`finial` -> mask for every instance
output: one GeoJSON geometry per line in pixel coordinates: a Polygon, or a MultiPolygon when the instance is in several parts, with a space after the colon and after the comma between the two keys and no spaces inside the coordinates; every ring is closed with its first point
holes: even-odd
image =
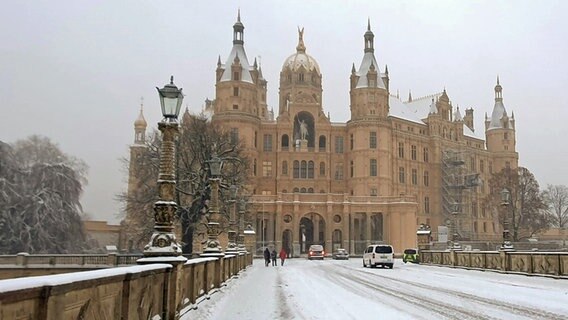
{"type": "Polygon", "coordinates": [[[237,22],[241,22],[240,13],[240,8],[238,8],[238,13],[237,22]]]}
{"type": "Polygon", "coordinates": [[[366,31],[371,31],[370,22],[370,17],[368,17],[368,30],[366,31]]]}
{"type": "Polygon", "coordinates": [[[497,75],[497,85],[499,85],[499,75],[497,75]]]}
{"type": "Polygon", "coordinates": [[[253,65],[253,66],[256,70],[258,66],[256,57],[255,57],[253,65]]]}
{"type": "Polygon", "coordinates": [[[397,99],[400,99],[399,93],[399,89],[397,89],[397,94],[396,95],[397,99]]]}
{"type": "Polygon", "coordinates": [[[409,89],[408,103],[409,102],[413,101],[412,100],[411,90],[409,89]]]}
{"type": "Polygon", "coordinates": [[[218,67],[221,66],[221,58],[219,54],[217,64],[218,67]]]}
{"type": "Polygon", "coordinates": [[[352,68],[351,72],[354,74],[356,71],[354,63],[352,64],[352,68]]]}
{"type": "Polygon", "coordinates": [[[175,84],[173,82],[174,78],[172,74],[170,80],[170,84],[174,85],[172,84],[175,84]]]}
{"type": "Polygon", "coordinates": [[[143,110],[143,106],[144,98],[143,95],[140,99],[141,103],[140,101],[141,108],[141,112],[143,110]]]}
{"type": "Polygon", "coordinates": [[[298,27],[298,31],[299,39],[298,43],[297,48],[296,48],[298,52],[305,52],[306,48],[305,47],[303,38],[304,28],[300,29],[299,25],[298,27]]]}
{"type": "Polygon", "coordinates": [[[389,65],[385,64],[385,74],[386,74],[390,73],[388,71],[388,66],[389,65]]]}

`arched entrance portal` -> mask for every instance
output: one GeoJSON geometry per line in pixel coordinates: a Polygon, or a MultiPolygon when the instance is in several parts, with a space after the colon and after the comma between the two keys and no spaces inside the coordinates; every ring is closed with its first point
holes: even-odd
{"type": "Polygon", "coordinates": [[[325,222],[322,216],[316,213],[310,213],[303,217],[300,221],[299,239],[300,245],[300,249],[301,253],[307,253],[310,245],[315,244],[319,244],[324,246],[324,250],[328,250],[325,247],[325,222]]]}

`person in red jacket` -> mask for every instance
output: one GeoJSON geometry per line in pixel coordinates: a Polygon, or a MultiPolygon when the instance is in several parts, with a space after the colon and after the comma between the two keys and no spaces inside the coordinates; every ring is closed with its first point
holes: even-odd
{"type": "Polygon", "coordinates": [[[279,254],[279,256],[281,260],[281,265],[282,267],[287,256],[287,254],[283,247],[279,254]]]}

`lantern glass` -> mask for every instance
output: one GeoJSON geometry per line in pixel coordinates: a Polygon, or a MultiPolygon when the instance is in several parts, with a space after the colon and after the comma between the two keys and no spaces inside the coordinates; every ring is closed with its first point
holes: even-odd
{"type": "Polygon", "coordinates": [[[165,85],[162,89],[156,88],[159,94],[162,112],[164,118],[170,118],[177,119],[183,101],[183,97],[182,89],[178,89],[173,82],[173,77],[172,75],[170,83],[165,85]]]}
{"type": "Polygon", "coordinates": [[[233,184],[233,185],[230,186],[230,192],[231,198],[232,200],[236,200],[237,196],[238,188],[238,186],[233,184]]]}
{"type": "Polygon", "coordinates": [[[501,192],[501,196],[503,204],[504,203],[509,203],[510,199],[510,193],[508,189],[507,188],[503,188],[501,192]]]}
{"type": "Polygon", "coordinates": [[[221,173],[221,167],[222,161],[218,157],[214,156],[209,162],[211,173],[212,176],[219,176],[221,173]]]}

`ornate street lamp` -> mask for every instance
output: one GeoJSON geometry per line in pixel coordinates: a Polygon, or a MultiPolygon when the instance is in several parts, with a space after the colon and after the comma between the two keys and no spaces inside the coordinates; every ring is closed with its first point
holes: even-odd
{"type": "Polygon", "coordinates": [[[459,213],[460,206],[461,205],[457,202],[453,204],[451,222],[450,230],[451,234],[451,239],[450,250],[454,250],[457,251],[462,250],[461,244],[457,241],[459,236],[457,230],[457,217],[459,213]]]}
{"type": "Polygon", "coordinates": [[[208,161],[211,177],[209,178],[211,186],[211,192],[209,212],[209,221],[207,224],[207,231],[208,239],[206,243],[206,246],[201,256],[208,257],[220,257],[225,256],[223,252],[218,239],[218,235],[220,234],[220,225],[219,202],[219,185],[222,166],[222,160],[214,153],[211,160],[208,161]]]}
{"type": "Polygon", "coordinates": [[[234,254],[238,254],[237,241],[237,230],[234,230],[237,228],[236,213],[237,208],[236,207],[238,190],[238,186],[236,184],[232,184],[229,188],[230,194],[230,214],[229,221],[230,227],[228,233],[228,245],[226,253],[234,254]]]}
{"type": "Polygon", "coordinates": [[[503,241],[500,250],[505,251],[510,251],[515,250],[510,237],[509,224],[509,208],[511,200],[511,196],[510,192],[508,188],[503,188],[501,192],[501,206],[504,207],[505,213],[504,211],[503,226],[503,241]]]}
{"type": "Polygon", "coordinates": [[[144,257],[167,256],[177,256],[181,255],[182,251],[180,246],[177,242],[173,230],[173,222],[177,207],[175,200],[175,138],[178,133],[178,124],[177,119],[183,99],[182,89],[179,89],[174,85],[172,76],[169,84],[167,84],[161,89],[157,88],[159,94],[162,111],[164,119],[158,123],[158,127],[162,135],[162,142],[160,150],[160,161],[158,183],[158,200],[154,205],[154,231],[149,242],[144,249],[144,257]]]}
{"type": "Polygon", "coordinates": [[[246,210],[246,201],[245,199],[241,199],[239,203],[238,222],[238,237],[237,241],[238,245],[238,251],[241,252],[246,252],[246,250],[244,238],[244,233],[245,227],[244,229],[245,217],[244,217],[246,210]]]}

